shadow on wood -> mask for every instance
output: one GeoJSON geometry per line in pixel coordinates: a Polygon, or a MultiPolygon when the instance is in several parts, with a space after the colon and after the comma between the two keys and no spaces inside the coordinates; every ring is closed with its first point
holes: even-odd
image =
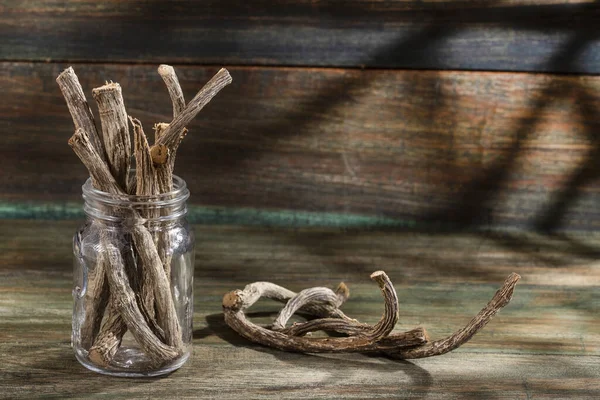
{"type": "MultiPolygon", "coordinates": [[[[427,370],[411,362],[400,360],[391,360],[384,357],[373,357],[368,355],[356,354],[300,354],[281,351],[254,344],[241,337],[225,324],[222,314],[206,315],[207,326],[201,330],[194,331],[194,340],[202,339],[208,335],[214,334],[232,345],[247,347],[259,352],[271,355],[284,362],[292,364],[296,367],[315,369],[330,374],[323,384],[336,382],[345,379],[348,372],[358,367],[367,368],[375,373],[395,372],[405,374],[410,381],[411,386],[419,387],[418,394],[425,395],[433,383],[433,378],[427,370]]],[[[271,322],[276,313],[270,312],[247,313],[249,318],[259,318],[270,317],[271,322]]]]}

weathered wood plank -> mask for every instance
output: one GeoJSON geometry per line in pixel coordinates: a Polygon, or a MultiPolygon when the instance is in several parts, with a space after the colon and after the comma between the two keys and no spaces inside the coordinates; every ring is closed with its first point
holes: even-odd
{"type": "Polygon", "coordinates": [[[102,376],[83,369],[72,356],[68,342],[49,342],[9,347],[0,343],[0,350],[14,362],[0,364],[0,384],[6,397],[12,399],[56,398],[101,398],[108,397],[118,399],[176,398],[183,399],[207,398],[232,399],[383,398],[465,399],[510,399],[563,398],[596,399],[600,394],[596,357],[589,357],[495,354],[460,354],[448,355],[435,359],[402,363],[389,360],[376,360],[362,355],[349,355],[341,357],[282,354],[256,348],[195,346],[193,359],[179,371],[163,379],[115,379],[102,376]]]}
{"type": "MultiPolygon", "coordinates": [[[[600,224],[600,145],[596,134],[600,127],[600,77],[463,72],[314,69],[284,69],[231,67],[234,83],[216,97],[192,125],[178,156],[176,172],[188,181],[195,203],[212,206],[277,209],[370,215],[447,226],[470,227],[484,224],[544,228],[596,229],[600,224]]],[[[0,182],[0,199],[13,202],[34,201],[52,202],[77,201],[86,172],[65,142],[74,129],[53,79],[65,65],[51,64],[1,63],[0,89],[12,101],[0,103],[0,157],[3,161],[0,182]]],[[[148,130],[155,122],[171,120],[169,97],[154,66],[76,64],[76,69],[86,91],[110,79],[122,84],[125,103],[131,115],[140,118],[148,130]]],[[[179,67],[180,80],[188,99],[218,69],[212,67],[179,67]]]]}
{"type": "MultiPolygon", "coordinates": [[[[184,368],[166,378],[143,380],[117,380],[90,373],[77,363],[69,346],[71,315],[71,238],[76,222],[6,221],[0,225],[0,383],[5,398],[44,398],[93,397],[130,398],[164,397],[193,398],[203,397],[236,398],[410,398],[597,398],[600,394],[597,360],[600,353],[598,252],[600,248],[600,235],[577,234],[561,237],[509,232],[482,235],[470,234],[439,235],[399,232],[196,226],[197,246],[194,317],[194,356],[184,368]],[[395,282],[401,306],[399,328],[424,325],[435,339],[463,325],[489,298],[509,270],[523,274],[511,303],[469,343],[456,352],[440,357],[405,363],[356,355],[314,356],[277,352],[250,344],[231,332],[221,319],[221,294],[255,280],[268,279],[297,290],[314,285],[334,286],[342,279],[350,286],[351,296],[343,308],[349,315],[374,323],[383,309],[378,288],[367,279],[370,271],[383,268],[395,282]]],[[[276,311],[280,306],[263,301],[255,307],[257,311],[276,311]]]]}
{"type": "Polygon", "coordinates": [[[187,1],[104,1],[100,7],[95,1],[32,1],[10,0],[0,5],[0,57],[4,60],[147,62],[336,66],[351,66],[453,69],[552,71],[600,73],[600,44],[597,27],[600,23],[600,8],[594,1],[515,0],[499,2],[481,1],[442,1],[424,2],[415,0],[353,1],[326,0],[322,1],[187,1]]]}

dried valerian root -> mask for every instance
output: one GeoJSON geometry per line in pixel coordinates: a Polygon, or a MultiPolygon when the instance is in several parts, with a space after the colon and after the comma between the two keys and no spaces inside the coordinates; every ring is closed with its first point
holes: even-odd
{"type": "Polygon", "coordinates": [[[446,338],[431,343],[425,329],[420,327],[406,332],[391,333],[398,319],[398,299],[392,284],[385,272],[377,271],[370,276],[381,288],[385,304],[384,315],[377,324],[372,325],[361,323],[345,315],[339,308],[349,297],[349,289],[342,282],[335,293],[327,288],[317,287],[304,290],[297,294],[282,287],[268,282],[258,282],[248,285],[242,290],[237,290],[226,294],[223,299],[223,306],[225,322],[240,335],[253,342],[286,351],[313,353],[351,352],[378,353],[394,358],[403,359],[421,358],[444,354],[457,348],[468,341],[492,319],[495,314],[511,300],[515,285],[521,277],[515,273],[510,275],[488,304],[463,328],[446,338]],[[250,322],[246,317],[245,313],[261,296],[282,302],[287,302],[272,325],[264,327],[250,322]],[[289,319],[295,312],[301,312],[318,319],[301,322],[285,327],[289,319]],[[344,337],[334,337],[314,338],[305,336],[317,331],[347,335],[344,337]]]}
{"type": "MultiPolygon", "coordinates": [[[[181,327],[179,322],[171,289],[171,260],[169,235],[163,232],[151,233],[143,222],[164,215],[148,208],[139,207],[128,211],[112,211],[125,222],[123,226],[135,226],[122,234],[126,245],[118,247],[108,235],[101,239],[96,264],[88,277],[83,316],[79,333],[80,344],[95,364],[106,366],[111,364],[126,331],[130,331],[142,349],[157,366],[166,363],[180,356],[184,350],[181,327]],[[123,249],[129,249],[132,255],[128,256],[123,249]]],[[[166,85],[173,105],[173,119],[170,124],[159,123],[154,144],[150,146],[139,120],[128,116],[119,83],[110,82],[93,90],[93,96],[97,103],[102,127],[101,132],[96,128],[94,118],[73,68],[68,68],[57,77],[57,82],[65,98],[75,126],[75,133],[68,142],[88,170],[94,188],[112,195],[117,199],[125,199],[127,195],[154,196],[171,192],[173,188],[173,171],[176,152],[187,131],[186,126],[215,95],[233,80],[226,69],[222,69],[186,104],[177,76],[171,66],[161,65],[158,70],[166,85]],[[132,143],[128,121],[132,124],[134,139],[132,143]],[[131,155],[135,156],[135,170],[131,169],[131,155]]]]}

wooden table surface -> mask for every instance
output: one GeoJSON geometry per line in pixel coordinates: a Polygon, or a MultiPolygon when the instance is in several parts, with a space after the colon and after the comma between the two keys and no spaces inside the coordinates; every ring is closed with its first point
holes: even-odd
{"type": "MultiPolygon", "coordinates": [[[[94,374],[77,363],[70,347],[72,270],[71,235],[79,223],[72,221],[1,220],[0,225],[0,398],[69,398],[92,397],[115,398],[392,398],[504,398],[519,399],[600,397],[600,263],[600,235],[588,233],[546,236],[515,231],[498,233],[422,233],[406,231],[367,231],[324,228],[296,229],[210,225],[196,226],[197,246],[195,285],[194,353],[192,359],[178,371],[166,377],[151,379],[121,379],[94,374]],[[513,271],[523,275],[510,304],[473,340],[453,353],[433,358],[402,362],[360,355],[307,355],[286,353],[256,346],[240,338],[223,323],[220,301],[224,293],[258,280],[270,280],[296,291],[311,286],[334,286],[344,280],[352,294],[343,311],[361,321],[374,323],[384,308],[378,288],[367,278],[372,270],[385,269],[394,283],[400,300],[400,318],[397,330],[425,326],[433,339],[440,338],[463,326],[492,296],[508,274],[513,271]]],[[[278,311],[279,305],[261,301],[255,308],[259,312],[278,311]]]]}

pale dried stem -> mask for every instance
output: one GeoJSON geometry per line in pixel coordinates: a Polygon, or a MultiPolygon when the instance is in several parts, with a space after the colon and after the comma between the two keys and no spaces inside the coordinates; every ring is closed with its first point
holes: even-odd
{"type": "MultiPolygon", "coordinates": [[[[150,147],[143,129],[141,122],[137,119],[129,117],[134,130],[134,150],[136,165],[136,195],[141,196],[149,196],[158,194],[158,185],[155,170],[150,153],[150,147]]],[[[149,218],[154,217],[154,215],[148,215],[145,217],[149,218]]]]}
{"type": "MultiPolygon", "coordinates": [[[[92,90],[92,94],[98,106],[102,128],[102,136],[109,170],[117,185],[124,191],[127,187],[127,181],[131,152],[131,146],[124,103],[120,86],[114,83],[110,83],[92,90]]],[[[125,322],[112,305],[108,310],[106,320],[102,327],[101,331],[95,331],[91,336],[82,330],[81,336],[93,340],[93,347],[88,346],[90,358],[105,364],[112,358],[117,350],[126,329],[125,322]]],[[[104,269],[112,267],[103,262],[101,274],[89,279],[89,285],[97,285],[96,280],[106,282],[104,269]]],[[[98,305],[96,300],[86,301],[86,308],[94,309],[101,319],[105,307],[98,305]]],[[[98,259],[103,260],[104,256],[100,254],[98,259]]],[[[105,292],[108,296],[108,285],[105,292]]]]}
{"type": "MultiPolygon", "coordinates": [[[[355,323],[337,318],[322,318],[294,324],[288,328],[278,331],[290,336],[303,336],[317,331],[330,332],[352,336],[363,336],[373,330],[373,326],[367,324],[355,323]]],[[[412,347],[418,346],[428,342],[428,335],[424,328],[419,327],[405,332],[392,333],[378,341],[373,351],[382,351],[390,349],[412,347]]]]}
{"type": "MultiPolygon", "coordinates": [[[[130,117],[134,132],[134,146],[136,166],[136,195],[141,196],[148,196],[157,194],[157,183],[155,171],[150,154],[150,150],[147,139],[140,121],[130,117]]],[[[150,280],[148,268],[142,260],[140,260],[141,273],[142,275],[140,292],[141,302],[146,313],[152,320],[155,317],[154,292],[154,286],[150,280]]],[[[140,210],[141,215],[145,218],[155,218],[157,215],[154,209],[140,210]]]]}
{"type": "Polygon", "coordinates": [[[83,129],[88,135],[93,147],[103,161],[105,158],[105,153],[94,122],[94,118],[77,76],[72,67],[68,67],[55,79],[65,99],[76,129],[83,129]]]}
{"type": "MultiPolygon", "coordinates": [[[[88,358],[98,365],[109,365],[119,348],[123,337],[127,330],[127,326],[117,307],[114,302],[112,295],[101,331],[97,336],[92,347],[89,350],[88,358]]],[[[138,292],[140,284],[138,276],[137,266],[134,259],[134,251],[131,241],[129,250],[123,253],[124,260],[124,264],[128,278],[129,284],[134,293],[138,292]]],[[[105,248],[111,240],[105,232],[100,238],[102,247],[105,248]]],[[[106,257],[106,253],[100,252],[99,255],[106,257]]],[[[106,268],[112,268],[108,263],[106,268]]],[[[138,305],[141,303],[138,299],[138,305]]],[[[145,310],[141,309],[142,313],[145,310]]]]}
{"type": "MultiPolygon", "coordinates": [[[[92,346],[99,332],[102,319],[109,297],[109,291],[106,279],[106,269],[111,267],[105,257],[101,253],[98,257],[94,270],[88,277],[88,288],[85,295],[85,316],[80,330],[81,342],[83,348],[88,349],[92,346]]],[[[98,189],[112,193],[118,193],[120,189],[111,174],[106,165],[99,156],[85,131],[79,127],[69,141],[69,144],[80,159],[89,171],[93,179],[94,186],[98,189]]]]}
{"type": "MultiPolygon", "coordinates": [[[[327,306],[332,308],[332,310],[337,310],[347,298],[347,296],[342,296],[328,288],[324,287],[317,287],[306,289],[301,291],[289,300],[286,305],[279,313],[271,328],[274,330],[280,330],[284,329],[290,317],[307,304],[319,304],[323,306],[327,306]]],[[[338,288],[338,291],[340,287],[346,288],[345,293],[348,293],[347,287],[342,282],[338,288]]]]}
{"type": "MultiPolygon", "coordinates": [[[[167,155],[168,159],[166,163],[156,164],[155,176],[157,181],[158,193],[167,193],[173,190],[173,175],[176,153],[179,145],[187,132],[187,130],[184,126],[179,133],[178,138],[167,151],[167,155]]],[[[184,110],[186,105],[183,93],[177,76],[173,67],[164,64],[159,66],[158,71],[166,86],[173,105],[173,119],[177,118],[184,110]]],[[[158,251],[166,273],[167,278],[170,283],[171,267],[171,256],[168,250],[170,246],[169,237],[167,232],[161,232],[158,236],[158,251]]],[[[167,130],[168,124],[162,123],[155,124],[155,143],[159,142],[160,139],[167,130]]]]}
{"type": "MultiPolygon", "coordinates": [[[[183,111],[169,124],[167,128],[153,147],[164,145],[170,150],[173,148],[174,144],[180,140],[181,132],[212,98],[222,89],[233,81],[231,77],[226,69],[221,69],[198,93],[187,105],[183,111]]],[[[166,159],[152,157],[155,164],[162,164],[166,163],[166,159]]]]}
{"type": "Polygon", "coordinates": [[[139,308],[133,291],[129,285],[121,255],[118,249],[109,243],[104,250],[108,257],[111,267],[107,269],[107,274],[113,296],[115,306],[125,321],[128,328],[144,351],[156,364],[161,364],[177,358],[181,353],[181,348],[166,345],[159,340],[146,323],[144,317],[139,308]]]}
{"type": "MultiPolygon", "coordinates": [[[[104,365],[109,364],[118,349],[126,330],[126,322],[118,313],[118,308],[112,307],[108,310],[107,319],[90,352],[90,358],[94,357],[94,362],[100,362],[104,365]]],[[[156,186],[153,182],[155,178],[154,171],[149,153],[149,147],[140,122],[130,117],[131,122],[134,129],[134,139],[136,166],[136,195],[153,195],[156,186]]],[[[137,271],[133,274],[129,274],[130,282],[132,277],[136,277],[138,282],[132,287],[138,298],[138,305],[142,314],[152,331],[159,337],[155,322],[154,291],[154,285],[148,279],[147,266],[140,260],[137,271]]],[[[149,218],[153,217],[151,210],[140,210],[140,217],[149,218]]],[[[109,88],[105,88],[97,93],[107,92],[109,88]]],[[[137,250],[133,241],[132,246],[133,251],[137,250]]]]}
{"type": "Polygon", "coordinates": [[[185,107],[185,102],[183,93],[177,76],[173,67],[169,65],[163,64],[158,67],[158,73],[162,78],[167,88],[173,105],[173,116],[174,118],[181,114],[185,107]]]}
{"type": "Polygon", "coordinates": [[[120,187],[116,182],[109,170],[107,166],[96,151],[91,142],[87,131],[78,128],[68,142],[89,172],[94,184],[95,189],[114,194],[124,194],[120,187]]]}
{"type": "MultiPolygon", "coordinates": [[[[144,264],[150,267],[156,291],[155,295],[161,299],[170,299],[170,305],[161,317],[163,324],[171,328],[171,336],[177,329],[172,327],[179,325],[174,308],[168,283],[164,274],[164,270],[157,253],[155,245],[147,228],[138,223],[143,219],[133,210],[130,225],[137,225],[134,231],[134,241],[144,264]],[[163,274],[154,272],[158,270],[163,274]]],[[[98,184],[98,189],[112,194],[125,195],[116,183],[106,165],[99,157],[91,145],[89,139],[83,130],[78,129],[68,142],[86,167],[93,178],[98,184]]],[[[141,321],[127,321],[134,314],[128,313],[122,315],[128,327],[132,324],[144,324],[148,331],[152,332],[142,316],[141,321]]],[[[180,334],[178,338],[168,337],[169,344],[173,344],[178,352],[182,347],[180,334]]],[[[115,296],[124,291],[116,292],[111,285],[111,295],[115,296]]],[[[114,297],[113,301],[118,303],[123,300],[114,297]]],[[[156,305],[160,307],[169,301],[165,301],[156,305]]],[[[147,338],[136,338],[136,340],[147,340],[147,338]]]]}
{"type": "Polygon", "coordinates": [[[88,272],[88,281],[86,291],[84,297],[84,318],[80,327],[80,334],[81,346],[86,350],[91,347],[101,328],[102,319],[106,308],[109,302],[109,289],[105,271],[109,266],[105,257],[101,254],[99,254],[94,268],[88,272]]]}
{"type": "Polygon", "coordinates": [[[251,292],[236,291],[226,294],[223,299],[223,305],[225,320],[228,325],[242,336],[252,341],[282,350],[301,352],[358,352],[373,351],[376,347],[376,343],[394,328],[385,324],[395,323],[397,316],[397,298],[388,277],[384,274],[373,274],[372,279],[376,281],[382,290],[386,304],[384,314],[377,330],[372,330],[368,335],[337,338],[311,338],[290,336],[258,326],[247,319],[244,312],[251,305],[263,294],[256,290],[271,288],[266,285],[255,286],[251,287],[251,292]],[[390,312],[396,316],[388,315],[390,312]],[[380,337],[375,335],[380,333],[380,337]]]}
{"type": "Polygon", "coordinates": [[[127,120],[127,114],[125,108],[120,85],[117,83],[110,83],[98,88],[93,89],[92,94],[97,103],[102,127],[102,137],[105,149],[109,169],[116,181],[124,191],[128,191],[127,178],[130,167],[131,149],[131,143],[127,120]]]}
{"type": "MultiPolygon", "coordinates": [[[[177,147],[178,147],[181,140],[176,143],[174,148],[169,153],[169,161],[165,164],[159,164],[155,165],[156,179],[159,193],[167,193],[173,190],[173,170],[177,147]]],[[[168,232],[160,232],[158,238],[158,251],[164,266],[167,277],[170,282],[171,268],[171,256],[168,251],[169,246],[169,241],[168,232]]],[[[164,123],[158,123],[154,126],[156,143],[167,128],[168,124],[164,123]]],[[[184,128],[184,133],[181,138],[187,133],[187,129],[184,128]]]]}
{"type": "Polygon", "coordinates": [[[448,337],[437,341],[431,342],[419,347],[411,349],[402,349],[398,351],[391,351],[385,352],[391,357],[403,359],[412,359],[428,357],[440,355],[447,353],[459,347],[470,340],[475,334],[485,327],[496,314],[501,309],[509,303],[512,297],[516,283],[520,280],[520,276],[513,272],[505,281],[502,287],[496,293],[490,301],[466,326],[448,337]]]}
{"type": "Polygon", "coordinates": [[[154,244],[153,238],[149,231],[142,226],[139,225],[134,227],[132,233],[134,242],[144,267],[144,277],[145,281],[143,285],[150,284],[154,286],[154,292],[158,325],[163,329],[166,343],[178,349],[183,349],[183,344],[180,326],[167,277],[158,253],[154,244]]]}
{"type": "MultiPolygon", "coordinates": [[[[248,308],[253,304],[261,297],[271,299],[279,302],[286,303],[298,294],[288,289],[270,282],[265,282],[261,281],[249,284],[240,292],[240,296],[245,304],[249,304],[245,307],[248,308]]],[[[337,301],[339,301],[339,306],[335,306],[332,302],[315,303],[315,302],[302,305],[298,311],[317,317],[329,317],[342,318],[354,321],[348,317],[338,308],[349,296],[349,291],[345,283],[341,283],[336,290],[337,301]]],[[[287,321],[287,320],[281,322],[285,325],[287,321]]]]}
{"type": "Polygon", "coordinates": [[[323,318],[295,324],[288,328],[282,328],[290,315],[289,311],[303,308],[314,308],[315,304],[331,306],[333,301],[330,291],[319,288],[309,289],[291,297],[292,292],[279,286],[266,282],[259,282],[249,285],[242,291],[236,291],[226,294],[223,300],[224,315],[226,323],[242,336],[254,342],[287,351],[304,352],[375,352],[402,359],[428,357],[443,354],[453,350],[465,343],[487,324],[499,310],[510,301],[516,284],[520,277],[514,273],[509,276],[502,287],[482,311],[464,328],[447,338],[431,343],[426,331],[421,327],[402,333],[390,333],[397,320],[397,310],[394,306],[395,291],[388,277],[380,270],[370,277],[378,282],[384,296],[386,310],[382,319],[374,326],[337,318],[323,318]],[[291,298],[288,309],[280,314],[274,326],[275,331],[255,325],[246,319],[244,312],[262,296],[282,301],[291,298]],[[334,332],[349,335],[348,338],[306,338],[302,336],[316,331],[334,332]],[[348,339],[352,340],[352,345],[347,347],[348,339]]]}
{"type": "Polygon", "coordinates": [[[123,337],[127,330],[127,326],[117,306],[111,300],[111,304],[108,309],[107,316],[102,326],[101,332],[97,336],[93,346],[90,348],[88,356],[96,365],[109,365],[120,346],[123,337]]]}

